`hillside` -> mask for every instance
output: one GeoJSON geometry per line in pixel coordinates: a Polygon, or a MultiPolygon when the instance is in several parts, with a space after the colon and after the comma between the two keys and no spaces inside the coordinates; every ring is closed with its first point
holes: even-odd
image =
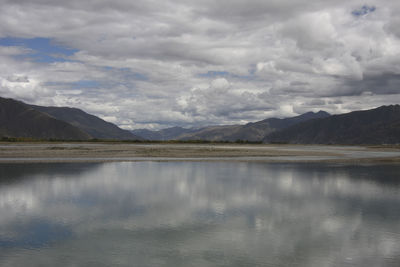
{"type": "Polygon", "coordinates": [[[25,104],[22,102],[11,99],[1,98],[0,96],[0,137],[15,137],[24,138],[47,139],[57,139],[80,140],[86,140],[92,138],[89,134],[70,124],[52,117],[47,114],[34,109],[30,106],[25,104]]]}
{"type": "Polygon", "coordinates": [[[178,139],[181,135],[189,133],[196,131],[196,129],[187,129],[180,127],[170,127],[172,128],[168,128],[157,131],[153,131],[146,129],[140,129],[132,130],[132,133],[143,138],[147,140],[163,140],[161,141],[168,140],[174,140],[178,139]]]}
{"type": "Polygon", "coordinates": [[[267,119],[257,122],[251,123],[241,126],[229,135],[228,140],[231,141],[239,140],[256,141],[260,141],[268,134],[291,126],[301,122],[317,118],[324,118],[330,116],[330,114],[323,111],[315,112],[308,112],[298,116],[280,119],[278,118],[271,118],[267,119]]]}
{"type": "Polygon", "coordinates": [[[36,110],[47,114],[55,118],[66,122],[84,131],[94,138],[101,139],[131,140],[140,140],[143,139],[139,137],[126,130],[120,128],[114,124],[105,121],[96,116],[87,113],[81,110],[76,108],[62,107],[47,107],[31,105],[32,108],[36,110]]]}
{"type": "Polygon", "coordinates": [[[400,105],[391,105],[389,106],[384,106],[374,109],[362,111],[357,111],[304,122],[280,131],[272,133],[266,136],[263,141],[267,143],[284,143],[307,144],[393,144],[400,143],[400,105]]]}
{"type": "Polygon", "coordinates": [[[331,115],[323,111],[320,111],[316,113],[310,112],[294,117],[281,119],[277,118],[271,118],[256,122],[243,125],[224,125],[210,126],[201,128],[183,129],[185,128],[176,127],[165,129],[158,131],[152,131],[144,129],[132,131],[136,134],[148,140],[198,140],[221,141],[234,141],[238,140],[253,141],[260,141],[268,134],[275,131],[280,130],[298,123],[315,118],[323,118],[331,115]]]}
{"type": "Polygon", "coordinates": [[[231,136],[235,133],[240,129],[241,125],[219,125],[217,126],[210,126],[198,129],[196,131],[189,133],[184,134],[178,137],[179,140],[197,140],[218,141],[234,141],[236,140],[231,140],[231,136]]]}

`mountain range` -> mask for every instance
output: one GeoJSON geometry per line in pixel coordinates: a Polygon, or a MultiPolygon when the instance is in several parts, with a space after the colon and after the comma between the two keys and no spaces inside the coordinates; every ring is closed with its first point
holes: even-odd
{"type": "Polygon", "coordinates": [[[146,129],[140,129],[132,130],[132,133],[136,135],[141,137],[146,140],[156,141],[177,140],[177,136],[178,137],[184,134],[188,134],[194,132],[195,132],[199,129],[194,128],[188,129],[176,126],[176,127],[167,128],[162,130],[154,131],[146,129]]]}
{"type": "Polygon", "coordinates": [[[374,109],[362,111],[356,111],[344,114],[333,115],[326,118],[316,119],[297,124],[279,131],[267,135],[262,141],[266,143],[281,143],[304,144],[400,144],[400,105],[391,105],[389,106],[384,106],[374,109]]]}
{"type": "Polygon", "coordinates": [[[0,137],[15,137],[22,138],[45,139],[72,140],[106,139],[119,140],[141,140],[143,139],[126,130],[124,130],[109,122],[107,122],[93,115],[87,113],[79,109],[66,107],[46,107],[26,104],[20,101],[0,97],[0,137]]]}
{"type": "Polygon", "coordinates": [[[187,129],[178,127],[169,128],[157,131],[152,131],[144,129],[134,130],[131,132],[147,140],[196,140],[219,141],[228,141],[233,142],[239,140],[254,142],[258,142],[262,141],[264,137],[270,133],[289,127],[298,123],[318,118],[324,118],[330,116],[330,114],[323,111],[317,112],[310,112],[294,117],[281,119],[277,118],[271,118],[256,122],[249,123],[244,125],[221,125],[187,129]]]}
{"type": "Polygon", "coordinates": [[[47,107],[27,104],[20,101],[0,97],[0,138],[16,138],[70,140],[88,140],[92,139],[111,140],[179,140],[228,141],[232,142],[240,140],[244,141],[270,143],[317,144],[400,144],[400,105],[383,106],[369,110],[355,111],[343,114],[331,115],[324,111],[314,112],[308,112],[298,116],[287,118],[269,118],[261,121],[249,123],[242,125],[220,125],[186,129],[179,127],[174,127],[156,131],[141,129],[130,131],[124,130],[113,124],[93,115],[87,113],[80,109],[67,107],[47,107]]]}
{"type": "Polygon", "coordinates": [[[243,125],[228,125],[186,129],[178,127],[171,128],[158,131],[140,130],[132,131],[136,134],[148,140],[197,140],[220,141],[235,141],[239,140],[269,143],[310,144],[342,144],[346,145],[359,144],[400,144],[400,105],[391,105],[387,106],[382,106],[374,109],[357,111],[335,115],[331,115],[323,111],[306,113],[295,117],[281,119],[275,118],[271,118],[256,122],[243,125]]]}

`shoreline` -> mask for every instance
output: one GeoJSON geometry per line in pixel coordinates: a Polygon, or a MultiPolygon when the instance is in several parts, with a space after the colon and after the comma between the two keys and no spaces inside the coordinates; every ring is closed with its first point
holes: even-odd
{"type": "Polygon", "coordinates": [[[400,149],[396,146],[389,147],[385,146],[354,146],[312,145],[281,145],[259,144],[151,144],[100,143],[55,143],[0,143],[0,163],[5,164],[9,163],[58,162],[89,162],[156,161],[221,161],[244,162],[311,162],[344,163],[364,164],[371,163],[385,163],[400,164],[400,149]]]}

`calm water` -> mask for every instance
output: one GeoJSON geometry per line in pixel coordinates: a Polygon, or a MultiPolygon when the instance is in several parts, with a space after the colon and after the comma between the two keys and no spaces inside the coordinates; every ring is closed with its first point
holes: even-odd
{"type": "Polygon", "coordinates": [[[359,166],[323,164],[285,164],[210,162],[130,162],[126,163],[14,164],[0,164],[0,266],[319,266],[400,266],[400,166],[359,166]]]}

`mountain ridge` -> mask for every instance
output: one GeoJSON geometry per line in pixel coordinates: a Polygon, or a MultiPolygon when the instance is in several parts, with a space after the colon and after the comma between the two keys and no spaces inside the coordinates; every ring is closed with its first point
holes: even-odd
{"type": "Polygon", "coordinates": [[[277,118],[269,118],[261,121],[253,122],[242,125],[221,125],[209,126],[198,128],[192,128],[188,129],[177,127],[168,128],[157,131],[151,131],[146,129],[136,130],[132,131],[147,140],[195,140],[218,141],[228,141],[233,142],[239,140],[254,142],[259,142],[269,133],[292,125],[310,119],[330,116],[330,114],[324,111],[314,112],[311,111],[294,117],[285,118],[281,119],[277,118]],[[166,132],[175,132],[175,135],[167,135],[166,132]]]}
{"type": "Polygon", "coordinates": [[[400,143],[400,105],[390,105],[388,106],[382,106],[374,109],[357,111],[335,115],[328,117],[307,121],[267,135],[263,140],[264,143],[280,143],[303,144],[395,144],[400,143]]]}
{"type": "Polygon", "coordinates": [[[77,140],[87,140],[92,138],[90,135],[78,128],[69,124],[69,123],[59,120],[44,113],[36,110],[24,103],[13,99],[0,97],[0,136],[5,137],[30,138],[41,139],[54,139],[77,140]]]}
{"type": "Polygon", "coordinates": [[[80,109],[68,107],[48,107],[28,104],[18,100],[0,97],[0,137],[10,138],[8,137],[41,139],[74,140],[87,140],[91,139],[114,140],[141,140],[143,139],[121,128],[94,115],[87,113],[80,109]]]}
{"type": "Polygon", "coordinates": [[[273,143],[312,144],[347,144],[351,145],[364,144],[400,144],[400,105],[389,105],[367,110],[352,111],[348,113],[332,115],[324,111],[314,112],[308,112],[294,117],[284,118],[271,118],[242,125],[220,125],[186,129],[181,127],[173,127],[155,131],[144,129],[136,130],[132,133],[80,109],[68,107],[47,107],[27,104],[21,101],[0,97],[0,137],[6,138],[13,137],[22,138],[68,140],[88,140],[92,139],[109,140],[158,140],[165,141],[170,140],[187,141],[191,140],[210,141],[227,141],[232,142],[241,141],[273,143]],[[145,139],[133,133],[141,133],[145,139]]]}
{"type": "Polygon", "coordinates": [[[87,113],[81,109],[68,107],[48,107],[44,106],[30,105],[32,108],[50,115],[57,119],[67,122],[74,126],[79,128],[91,135],[93,138],[100,139],[132,140],[141,140],[141,138],[133,134],[127,130],[123,130],[114,124],[106,121],[94,115],[87,113]]]}

